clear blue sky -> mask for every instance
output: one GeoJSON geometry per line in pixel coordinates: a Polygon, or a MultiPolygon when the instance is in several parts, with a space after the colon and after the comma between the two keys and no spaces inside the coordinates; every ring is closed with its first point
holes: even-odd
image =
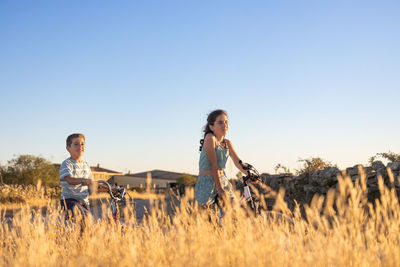
{"type": "Polygon", "coordinates": [[[68,157],[64,141],[71,132],[86,133],[86,159],[90,164],[125,172],[158,169],[196,173],[198,164],[198,144],[207,115],[212,109],[221,108],[228,110],[231,125],[228,135],[242,160],[253,163],[260,171],[273,172],[274,165],[281,163],[294,169],[299,166],[298,159],[319,156],[344,168],[359,163],[366,163],[369,157],[378,152],[400,152],[400,18],[400,3],[395,1],[229,1],[0,1],[0,83],[1,97],[0,164],[6,164],[14,155],[25,154],[39,155],[58,163],[68,157]]]}

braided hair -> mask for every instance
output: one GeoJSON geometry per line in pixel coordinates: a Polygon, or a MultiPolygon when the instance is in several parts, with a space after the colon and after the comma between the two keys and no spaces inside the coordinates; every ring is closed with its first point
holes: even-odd
{"type": "Polygon", "coordinates": [[[204,127],[203,132],[204,132],[203,139],[200,140],[200,144],[199,151],[201,151],[203,147],[205,136],[210,133],[214,134],[212,133],[214,132],[210,129],[210,125],[214,125],[215,122],[218,116],[223,115],[228,115],[226,111],[221,109],[216,109],[218,110],[215,110],[210,113],[209,114],[207,118],[207,123],[204,127]]]}

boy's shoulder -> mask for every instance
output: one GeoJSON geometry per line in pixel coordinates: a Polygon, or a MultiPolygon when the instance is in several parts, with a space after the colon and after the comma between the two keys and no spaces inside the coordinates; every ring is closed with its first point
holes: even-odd
{"type": "Polygon", "coordinates": [[[65,159],[62,163],[61,166],[69,166],[67,165],[83,166],[87,165],[89,167],[88,163],[85,161],[81,160],[80,162],[76,162],[76,161],[70,158],[65,159]]]}
{"type": "Polygon", "coordinates": [[[61,164],[61,166],[66,165],[72,164],[74,162],[70,159],[72,158],[68,158],[64,160],[61,164]]]}

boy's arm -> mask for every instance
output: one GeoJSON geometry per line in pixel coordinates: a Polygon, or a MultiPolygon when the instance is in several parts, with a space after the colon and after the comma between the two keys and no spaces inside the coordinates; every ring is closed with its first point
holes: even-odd
{"type": "Polygon", "coordinates": [[[73,172],[74,174],[74,169],[73,164],[67,160],[66,160],[61,164],[60,169],[60,181],[64,181],[69,184],[72,185],[91,185],[92,177],[92,173],[91,175],[90,167],[86,164],[86,168],[88,169],[89,173],[89,178],[78,177],[74,177],[73,172]]]}
{"type": "MultiPolygon", "coordinates": [[[[79,178],[68,176],[67,176],[63,178],[68,184],[73,185],[84,185],[88,186],[92,188],[92,192],[108,192],[108,188],[104,185],[96,182],[91,179],[83,178],[79,178]]],[[[112,189],[113,192],[117,191],[113,189],[112,189]]]]}
{"type": "MultiPolygon", "coordinates": [[[[108,192],[108,187],[103,184],[98,183],[93,180],[93,177],[89,166],[86,161],[85,163],[86,167],[88,172],[89,172],[89,176],[88,178],[78,177],[73,177],[72,174],[73,173],[71,164],[69,162],[65,161],[64,161],[60,167],[60,179],[71,185],[78,185],[87,186],[91,187],[92,192],[98,191],[101,192],[108,192]]],[[[112,189],[113,192],[117,190],[112,189]]]]}
{"type": "Polygon", "coordinates": [[[92,179],[82,178],[67,176],[66,176],[63,178],[68,184],[73,185],[77,185],[82,184],[80,185],[85,185],[89,186],[92,185],[93,181],[92,179]]]}

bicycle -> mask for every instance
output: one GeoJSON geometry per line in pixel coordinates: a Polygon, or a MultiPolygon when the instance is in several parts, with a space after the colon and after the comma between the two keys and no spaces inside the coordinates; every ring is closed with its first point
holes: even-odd
{"type": "Polygon", "coordinates": [[[106,186],[107,192],[109,195],[112,201],[111,206],[112,217],[115,223],[119,223],[121,218],[121,208],[120,206],[125,204],[125,195],[128,195],[133,204],[133,210],[135,210],[135,204],[133,201],[133,199],[123,186],[114,187],[114,189],[107,181],[99,180],[97,182],[106,186]]]}
{"type": "MultiPolygon", "coordinates": [[[[263,217],[269,221],[280,224],[283,223],[289,224],[290,226],[294,226],[294,220],[289,216],[280,212],[276,211],[272,211],[262,207],[263,211],[260,211],[260,199],[256,197],[252,189],[251,184],[255,185],[262,182],[261,176],[257,170],[250,164],[239,161],[239,163],[242,167],[242,168],[248,172],[248,175],[242,176],[242,186],[238,188],[241,189],[241,196],[239,202],[240,206],[247,204],[254,213],[255,217],[263,217]]],[[[218,210],[218,216],[220,225],[222,225],[222,220],[224,213],[223,205],[217,195],[215,198],[214,202],[217,206],[218,210]]]]}
{"type": "MultiPolygon", "coordinates": [[[[112,202],[111,205],[111,209],[112,219],[108,217],[107,218],[101,219],[102,216],[98,216],[98,213],[94,212],[93,218],[98,218],[97,222],[106,222],[110,226],[116,226],[120,228],[122,235],[127,228],[126,223],[121,221],[121,206],[126,205],[125,201],[125,195],[128,195],[133,204],[133,210],[135,215],[135,204],[133,201],[133,199],[123,186],[113,187],[107,182],[100,179],[97,183],[97,190],[102,191],[101,189],[106,189],[106,190],[110,197],[112,202]]],[[[67,219],[62,221],[60,219],[59,224],[60,228],[65,228],[62,226],[68,226],[66,229],[69,231],[73,231],[78,227],[81,236],[89,225],[86,220],[88,217],[81,213],[79,215],[71,219],[67,219]]],[[[61,238],[61,235],[55,234],[51,237],[57,238],[61,238]]],[[[63,217],[67,212],[69,211],[63,211],[63,217]]]]}

